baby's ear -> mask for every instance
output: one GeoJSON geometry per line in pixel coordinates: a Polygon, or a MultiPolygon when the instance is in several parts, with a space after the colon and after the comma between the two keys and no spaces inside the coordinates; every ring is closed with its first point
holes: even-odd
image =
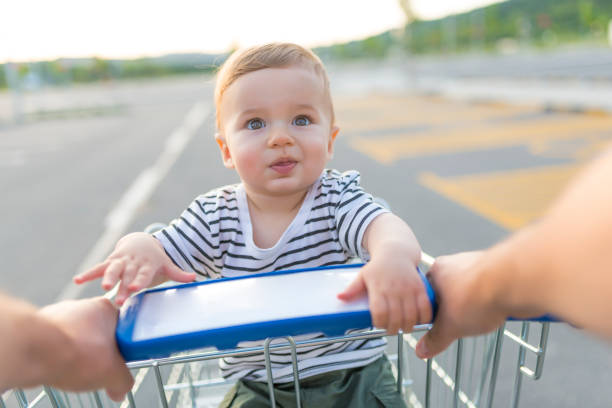
{"type": "Polygon", "coordinates": [[[329,159],[333,158],[334,149],[333,148],[334,143],[340,129],[336,126],[332,126],[330,133],[330,136],[328,144],[328,159],[329,159]]]}
{"type": "Polygon", "coordinates": [[[224,165],[227,168],[234,168],[234,164],[227,144],[224,135],[220,133],[215,133],[215,139],[220,149],[221,154],[224,165]]]}

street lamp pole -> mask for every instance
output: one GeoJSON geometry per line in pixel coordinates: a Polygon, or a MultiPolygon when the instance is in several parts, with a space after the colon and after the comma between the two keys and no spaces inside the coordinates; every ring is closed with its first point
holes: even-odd
{"type": "Polygon", "coordinates": [[[412,24],[416,19],[416,15],[414,12],[412,4],[412,0],[398,0],[399,5],[404,14],[405,20],[405,26],[403,40],[403,47],[408,61],[407,66],[407,75],[411,86],[415,88],[416,80],[416,70],[414,64],[412,52],[412,24]]]}

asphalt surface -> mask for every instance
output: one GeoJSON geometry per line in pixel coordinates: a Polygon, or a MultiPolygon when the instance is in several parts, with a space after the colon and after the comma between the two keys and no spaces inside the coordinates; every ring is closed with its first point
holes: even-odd
{"type": "MultiPolygon", "coordinates": [[[[0,284],[3,291],[43,306],[66,293],[71,278],[108,229],[107,218],[145,169],[151,168],[168,148],[165,144],[195,104],[201,103],[209,112],[178,158],[143,203],[139,204],[125,225],[125,232],[142,230],[148,223],[173,219],[198,194],[223,184],[237,182],[236,175],[222,166],[213,136],[212,86],[209,77],[190,77],[149,82],[115,83],[45,93],[45,99],[26,94],[29,110],[20,126],[0,121],[0,217],[3,227],[0,242],[3,265],[0,284]]],[[[523,186],[517,172],[525,170],[537,172],[543,168],[553,168],[552,179],[561,184],[568,169],[589,159],[611,135],[605,117],[548,112],[540,108],[455,101],[414,93],[402,67],[332,68],[331,72],[340,132],[331,168],[361,170],[363,187],[388,201],[392,209],[412,226],[424,249],[433,255],[485,247],[505,237],[514,227],[504,223],[508,216],[526,223],[533,213],[516,208],[486,192],[493,185],[523,186]],[[552,122],[571,123],[576,134],[548,141],[546,148],[530,145],[530,137],[504,139],[505,135],[493,135],[498,144],[461,143],[473,134],[486,134],[496,128],[518,126],[529,136],[530,129],[549,126],[552,122]],[[433,134],[431,151],[423,151],[421,139],[433,134]],[[497,212],[482,211],[481,203],[497,208],[497,212]],[[455,137],[450,143],[443,140],[447,132],[455,137]],[[457,190],[447,190],[448,185],[458,186],[457,190]]],[[[612,364],[612,349],[608,345],[566,325],[552,325],[543,379],[523,382],[522,406],[573,407],[579,404],[590,407],[609,406],[612,402],[608,371],[612,364]]],[[[507,340],[494,406],[507,406],[514,378],[516,348],[507,340]]],[[[543,207],[551,197],[535,198],[526,189],[521,201],[534,200],[535,212],[543,207]]],[[[102,293],[96,282],[75,293],[82,297],[102,293]]],[[[0,95],[0,106],[10,106],[7,95],[0,95]]],[[[417,377],[423,374],[415,363],[412,373],[417,377]]]]}
{"type": "Polygon", "coordinates": [[[484,54],[476,53],[460,55],[435,56],[415,59],[411,65],[415,74],[419,76],[431,75],[449,77],[472,78],[512,78],[521,80],[527,78],[542,80],[561,79],[602,81],[608,81],[612,79],[612,51],[610,47],[602,46],[597,47],[569,46],[563,49],[553,49],[546,51],[539,49],[528,49],[502,54],[484,54]]]}

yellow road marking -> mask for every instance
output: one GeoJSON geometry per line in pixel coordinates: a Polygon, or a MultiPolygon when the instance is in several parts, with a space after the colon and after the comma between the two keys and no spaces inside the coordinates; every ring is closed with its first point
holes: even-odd
{"type": "Polygon", "coordinates": [[[592,120],[586,120],[577,116],[571,116],[561,120],[556,117],[549,117],[536,121],[509,123],[503,125],[482,125],[471,128],[464,128],[444,130],[431,130],[402,135],[376,138],[357,137],[351,138],[350,143],[353,148],[385,164],[389,164],[401,158],[500,148],[523,145],[530,146],[538,146],[544,143],[582,138],[589,133],[605,132],[612,136],[612,120],[608,119],[592,120]]]}
{"type": "Polygon", "coordinates": [[[578,169],[579,165],[565,165],[483,174],[455,177],[443,178],[431,173],[420,173],[419,182],[423,185],[483,216],[501,226],[511,230],[517,229],[539,217],[578,169]]]}
{"type": "MultiPolygon", "coordinates": [[[[570,113],[556,113],[545,115],[535,107],[498,104],[478,104],[440,99],[436,97],[373,95],[367,97],[336,99],[338,123],[352,148],[384,164],[388,164],[406,158],[524,146],[533,156],[568,159],[580,164],[602,150],[612,139],[612,116],[581,115],[570,113]]],[[[567,165],[468,175],[457,177],[441,177],[431,173],[419,174],[419,182],[448,198],[508,229],[515,229],[538,218],[575,172],[578,165],[567,165]]]]}
{"type": "Polygon", "coordinates": [[[368,131],[403,126],[425,125],[436,126],[447,124],[457,125],[462,123],[481,122],[495,118],[506,118],[526,113],[534,112],[534,108],[522,106],[513,106],[486,104],[471,104],[460,102],[441,101],[435,98],[428,97],[410,98],[396,98],[373,95],[367,98],[351,100],[341,100],[337,105],[336,113],[338,118],[338,123],[343,133],[368,131]]]}

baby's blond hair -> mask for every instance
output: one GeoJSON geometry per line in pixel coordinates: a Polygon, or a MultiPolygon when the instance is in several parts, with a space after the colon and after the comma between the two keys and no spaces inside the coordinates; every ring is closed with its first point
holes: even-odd
{"type": "Polygon", "coordinates": [[[331,122],[333,126],[335,119],[331,98],[329,80],[325,69],[320,59],[311,51],[301,46],[290,43],[270,43],[264,45],[252,47],[234,52],[224,63],[218,72],[215,90],[216,122],[218,130],[220,127],[220,106],[223,95],[229,86],[242,76],[255,71],[268,68],[282,68],[292,66],[311,68],[322,78],[325,92],[328,99],[331,111],[331,122]]]}

